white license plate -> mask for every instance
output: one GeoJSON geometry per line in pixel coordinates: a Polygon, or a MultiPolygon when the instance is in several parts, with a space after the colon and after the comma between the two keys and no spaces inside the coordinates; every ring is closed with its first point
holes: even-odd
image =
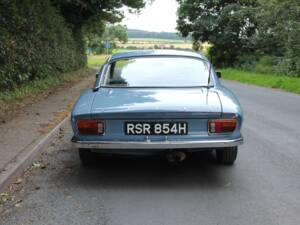
{"type": "Polygon", "coordinates": [[[187,135],[188,133],[188,126],[187,122],[125,122],[125,134],[128,135],[187,135]]]}

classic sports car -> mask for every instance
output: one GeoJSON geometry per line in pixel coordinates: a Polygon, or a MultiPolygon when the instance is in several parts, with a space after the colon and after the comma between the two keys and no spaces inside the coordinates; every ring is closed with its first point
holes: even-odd
{"type": "Polygon", "coordinates": [[[215,72],[209,61],[201,54],[189,51],[161,50],[144,50],[117,54],[109,58],[97,74],[94,88],[85,92],[76,103],[72,112],[71,121],[74,134],[72,141],[79,150],[79,155],[83,165],[89,165],[94,159],[94,154],[98,153],[109,154],[138,155],[165,154],[170,161],[182,161],[188,152],[215,150],[217,161],[224,164],[233,164],[237,157],[238,147],[243,141],[241,133],[242,119],[242,112],[240,104],[232,92],[221,85],[219,81],[220,73],[215,72]]]}

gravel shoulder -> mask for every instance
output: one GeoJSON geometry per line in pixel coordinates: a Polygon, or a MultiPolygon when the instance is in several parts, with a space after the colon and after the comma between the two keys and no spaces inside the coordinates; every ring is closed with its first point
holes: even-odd
{"type": "Polygon", "coordinates": [[[15,116],[4,123],[0,124],[0,175],[10,168],[10,163],[16,163],[20,154],[24,154],[37,142],[56,126],[61,121],[68,115],[72,106],[81,93],[86,89],[93,86],[94,78],[94,71],[89,74],[83,74],[81,79],[77,82],[69,85],[65,85],[52,91],[50,95],[40,98],[39,101],[22,108],[15,116]]]}

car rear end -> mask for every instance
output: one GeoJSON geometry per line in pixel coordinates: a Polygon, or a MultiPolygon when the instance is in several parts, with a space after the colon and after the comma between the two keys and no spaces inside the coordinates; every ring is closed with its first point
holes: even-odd
{"type": "Polygon", "coordinates": [[[123,65],[119,70],[113,62],[106,65],[108,69],[101,74],[100,84],[98,89],[92,93],[83,96],[79,99],[72,112],[72,125],[74,133],[72,141],[80,151],[82,161],[87,160],[89,153],[95,153],[140,155],[159,154],[173,151],[182,153],[208,150],[215,150],[219,152],[224,150],[228,153],[243,142],[240,130],[242,123],[242,116],[240,108],[235,101],[229,98],[225,100],[236,107],[223,113],[222,98],[225,98],[218,87],[215,75],[207,72],[212,69],[205,61],[183,56],[184,66],[176,66],[176,60],[181,57],[168,57],[168,61],[165,57],[137,60],[133,59],[119,64],[123,65]]]}
{"type": "MultiPolygon", "coordinates": [[[[230,113],[222,114],[222,107],[218,93],[213,89],[200,88],[150,89],[145,90],[140,88],[132,89],[123,89],[121,88],[112,90],[108,88],[102,90],[94,95],[93,104],[90,106],[89,113],[81,114],[74,112],[72,117],[74,134],[73,141],[79,149],[91,149],[95,152],[114,154],[137,154],[142,155],[162,153],[167,150],[176,149],[186,149],[183,151],[200,151],[215,148],[219,148],[236,146],[242,142],[240,131],[242,120],[239,114],[230,113]],[[123,104],[117,104],[110,99],[118,99],[123,104]],[[129,98],[123,97],[126,96],[136,96],[129,98]]],[[[81,105],[80,100],[77,104],[81,105]]]]}
{"type": "Polygon", "coordinates": [[[203,118],[190,118],[186,117],[182,118],[179,116],[176,118],[161,119],[161,117],[150,119],[132,119],[128,118],[114,119],[77,119],[77,127],[74,128],[76,133],[73,140],[78,148],[92,149],[96,152],[115,154],[153,154],[162,152],[168,149],[184,149],[187,151],[198,151],[210,149],[236,146],[242,143],[242,138],[238,128],[241,123],[239,119],[235,117],[227,118],[217,118],[213,116],[209,119],[209,117],[203,118]],[[159,134],[152,133],[148,134],[148,127],[153,130],[157,129],[159,134]],[[135,130],[135,134],[128,133],[128,126],[135,130]],[[183,131],[177,134],[170,132],[171,129],[183,131]]]}

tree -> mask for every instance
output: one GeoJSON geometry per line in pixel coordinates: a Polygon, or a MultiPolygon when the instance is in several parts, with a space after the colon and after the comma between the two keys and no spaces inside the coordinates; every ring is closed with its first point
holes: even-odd
{"type": "Polygon", "coordinates": [[[111,46],[111,49],[115,47],[116,47],[116,42],[118,41],[124,43],[126,43],[128,39],[127,30],[128,29],[124,26],[120,25],[107,25],[103,32],[99,32],[98,34],[94,33],[87,35],[87,47],[93,51],[91,52],[97,53],[95,54],[100,54],[104,52],[103,46],[105,41],[109,41],[111,46]]]}
{"type": "Polygon", "coordinates": [[[199,48],[199,42],[210,42],[212,46],[209,53],[213,56],[213,62],[219,66],[232,66],[240,55],[253,50],[251,45],[249,45],[251,37],[255,32],[256,28],[255,11],[257,4],[256,0],[178,0],[179,3],[177,28],[185,38],[189,35],[191,35],[194,41],[194,46],[199,48]]]}
{"type": "Polygon", "coordinates": [[[296,75],[300,76],[300,38],[299,40],[300,32],[300,2],[297,0],[273,0],[263,1],[261,0],[261,7],[257,14],[257,18],[258,22],[257,31],[253,39],[257,54],[261,57],[266,55],[270,57],[274,68],[279,73],[289,75],[296,75]]]}
{"type": "Polygon", "coordinates": [[[114,26],[107,26],[107,27],[104,32],[102,38],[103,36],[103,40],[107,40],[111,42],[114,42],[119,41],[123,43],[126,43],[128,41],[127,28],[128,27],[120,25],[116,25],[114,26]]]}
{"type": "Polygon", "coordinates": [[[149,0],[52,0],[54,3],[60,10],[68,23],[72,24],[76,29],[84,27],[82,26],[92,27],[100,22],[101,23],[105,21],[113,23],[120,22],[123,18],[123,13],[121,8],[125,6],[129,8],[130,11],[138,10],[144,7],[149,0]]]}
{"type": "Polygon", "coordinates": [[[137,11],[143,7],[144,7],[147,2],[151,2],[151,0],[52,0],[53,4],[56,6],[63,16],[70,27],[73,31],[78,47],[79,51],[84,52],[85,48],[84,36],[97,35],[104,31],[105,23],[114,23],[119,22],[124,18],[122,7],[127,7],[131,11],[137,11]]]}

